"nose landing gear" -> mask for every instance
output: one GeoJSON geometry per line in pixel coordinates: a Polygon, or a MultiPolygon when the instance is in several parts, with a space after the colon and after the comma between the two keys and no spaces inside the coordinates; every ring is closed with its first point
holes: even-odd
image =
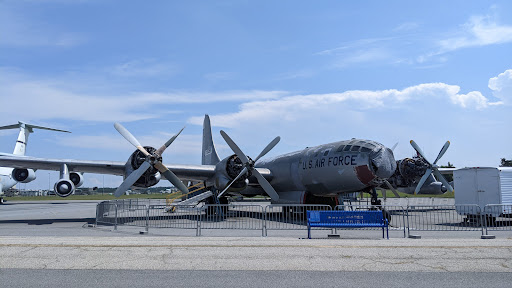
{"type": "Polygon", "coordinates": [[[377,192],[376,188],[372,188],[370,193],[371,195],[371,200],[372,210],[382,210],[383,216],[385,218],[388,220],[388,223],[391,223],[391,216],[390,212],[384,209],[383,209],[381,200],[379,200],[377,196],[377,192]]]}

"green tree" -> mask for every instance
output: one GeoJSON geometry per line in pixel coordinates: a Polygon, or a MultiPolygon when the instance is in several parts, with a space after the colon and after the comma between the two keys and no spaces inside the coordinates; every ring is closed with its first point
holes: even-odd
{"type": "Polygon", "coordinates": [[[508,160],[504,158],[501,158],[501,163],[500,167],[512,167],[512,160],[508,160]]]}
{"type": "MultiPolygon", "coordinates": [[[[453,181],[453,174],[444,174],[445,179],[449,182],[453,181]]],[[[447,165],[441,165],[440,168],[457,168],[451,163],[449,161],[447,165]]]]}

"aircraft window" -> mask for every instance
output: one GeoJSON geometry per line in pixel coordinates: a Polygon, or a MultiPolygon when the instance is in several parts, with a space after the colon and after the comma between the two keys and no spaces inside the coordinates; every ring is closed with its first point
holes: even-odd
{"type": "Polygon", "coordinates": [[[330,150],[326,150],[324,153],[324,156],[327,156],[329,154],[330,150]]]}
{"type": "Polygon", "coordinates": [[[372,150],[366,147],[362,147],[361,150],[361,152],[371,152],[372,150]]]}
{"type": "Polygon", "coordinates": [[[350,151],[350,150],[352,146],[350,145],[346,145],[344,149],[342,150],[345,151],[350,151]]]}
{"type": "Polygon", "coordinates": [[[342,149],[346,146],[345,145],[341,145],[337,150],[337,152],[340,152],[344,150],[342,149]]]}
{"type": "Polygon", "coordinates": [[[353,145],[350,151],[358,151],[360,148],[360,146],[355,145],[354,147],[353,145]]]}

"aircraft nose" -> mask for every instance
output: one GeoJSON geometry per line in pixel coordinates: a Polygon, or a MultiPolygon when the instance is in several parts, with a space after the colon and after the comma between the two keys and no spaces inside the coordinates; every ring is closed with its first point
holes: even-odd
{"type": "Polygon", "coordinates": [[[376,176],[380,178],[386,179],[392,176],[396,169],[396,161],[394,157],[393,153],[391,149],[385,147],[381,147],[381,148],[373,152],[370,156],[372,165],[376,176]]]}

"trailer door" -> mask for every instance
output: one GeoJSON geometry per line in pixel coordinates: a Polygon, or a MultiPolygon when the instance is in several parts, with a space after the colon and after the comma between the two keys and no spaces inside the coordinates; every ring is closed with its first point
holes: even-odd
{"type": "Polygon", "coordinates": [[[482,169],[477,169],[477,173],[476,177],[477,181],[477,204],[483,209],[485,205],[490,204],[500,204],[501,200],[499,188],[499,173],[498,169],[494,168],[480,168],[482,169]]]}

